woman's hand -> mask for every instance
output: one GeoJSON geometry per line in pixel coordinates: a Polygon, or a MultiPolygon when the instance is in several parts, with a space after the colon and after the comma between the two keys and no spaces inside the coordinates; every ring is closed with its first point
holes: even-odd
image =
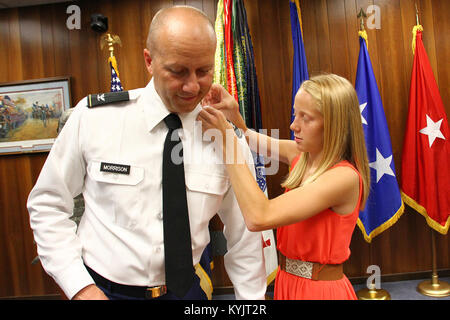
{"type": "Polygon", "coordinates": [[[227,120],[225,116],[222,112],[218,110],[213,107],[208,106],[204,106],[198,115],[197,120],[202,121],[202,128],[203,132],[207,133],[208,129],[213,138],[217,138],[217,130],[215,133],[212,129],[218,130],[220,132],[222,140],[225,142],[227,129],[233,130],[232,126],[227,120]]]}
{"type": "Polygon", "coordinates": [[[218,84],[212,84],[210,90],[207,94],[202,101],[202,106],[210,106],[216,109],[221,111],[229,121],[230,121],[245,132],[247,128],[239,110],[239,105],[232,95],[230,95],[225,88],[218,84]]]}

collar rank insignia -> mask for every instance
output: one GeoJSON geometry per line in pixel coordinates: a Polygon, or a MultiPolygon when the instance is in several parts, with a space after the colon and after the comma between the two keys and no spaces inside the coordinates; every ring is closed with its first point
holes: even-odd
{"type": "Polygon", "coordinates": [[[118,92],[113,92],[94,94],[90,94],[87,96],[88,108],[93,108],[95,107],[104,105],[118,102],[129,101],[130,99],[128,91],[120,91],[118,92]]]}

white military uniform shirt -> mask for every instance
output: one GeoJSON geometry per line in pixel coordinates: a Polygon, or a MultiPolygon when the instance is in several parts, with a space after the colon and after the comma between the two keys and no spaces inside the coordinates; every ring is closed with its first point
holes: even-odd
{"type": "MultiPolygon", "coordinates": [[[[146,88],[130,91],[130,101],[111,104],[88,109],[86,98],[79,102],[54,144],[43,167],[37,182],[29,196],[27,205],[40,259],[44,268],[55,280],[70,299],[81,289],[94,282],[85,267],[84,263],[106,278],[114,282],[128,285],[155,286],[165,284],[162,202],[162,156],[164,141],[168,130],[163,120],[169,113],[150,81],[146,88]],[[73,197],[82,192],[85,200],[85,211],[77,231],[75,223],[70,220],[73,208],[73,197]],[[128,174],[123,174],[100,171],[101,162],[131,166],[128,174]]],[[[180,134],[183,145],[186,186],[193,257],[193,264],[197,264],[206,246],[210,240],[208,226],[210,220],[217,212],[223,222],[228,251],[224,258],[226,270],[234,286],[237,299],[263,299],[266,288],[261,232],[250,232],[246,227],[224,166],[217,157],[223,153],[210,141],[202,141],[201,124],[195,120],[202,106],[198,106],[189,114],[180,114],[183,130],[180,134]]],[[[240,139],[242,145],[251,160],[251,153],[244,139],[240,139]]]]}

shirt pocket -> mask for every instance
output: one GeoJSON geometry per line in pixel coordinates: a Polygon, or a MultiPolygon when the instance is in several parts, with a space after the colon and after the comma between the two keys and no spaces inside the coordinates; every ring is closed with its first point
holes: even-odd
{"type": "Polygon", "coordinates": [[[213,172],[190,171],[188,170],[185,175],[186,188],[188,196],[188,205],[191,213],[196,212],[209,221],[217,212],[220,207],[224,196],[230,186],[229,177],[213,172]]]}
{"type": "Polygon", "coordinates": [[[96,181],[97,189],[95,193],[97,202],[99,206],[107,208],[108,207],[112,210],[111,215],[114,223],[122,227],[129,229],[133,229],[138,225],[138,221],[142,213],[142,182],[144,179],[144,168],[130,165],[129,174],[125,174],[100,171],[100,166],[102,161],[91,161],[88,171],[92,179],[96,181]]]}

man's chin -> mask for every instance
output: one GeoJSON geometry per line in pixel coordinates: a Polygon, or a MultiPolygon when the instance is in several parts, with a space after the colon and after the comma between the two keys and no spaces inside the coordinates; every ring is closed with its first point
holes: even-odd
{"type": "Polygon", "coordinates": [[[196,99],[192,101],[182,101],[178,102],[175,104],[173,104],[173,108],[176,109],[176,112],[185,113],[192,112],[197,106],[200,102],[200,100],[198,99],[196,99]]]}

